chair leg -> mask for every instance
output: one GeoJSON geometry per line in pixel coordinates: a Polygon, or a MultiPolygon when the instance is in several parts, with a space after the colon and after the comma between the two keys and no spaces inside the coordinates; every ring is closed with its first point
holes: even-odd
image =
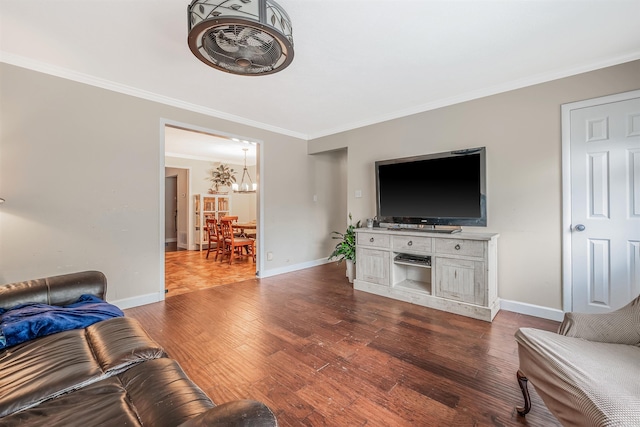
{"type": "Polygon", "coordinates": [[[517,380],[522,392],[524,400],[524,407],[517,406],[516,410],[519,415],[524,417],[530,411],[531,407],[531,403],[530,396],[528,390],[528,380],[522,372],[518,369],[516,376],[517,376],[517,380]]]}
{"type": "Polygon", "coordinates": [[[226,253],[227,248],[224,242],[220,242],[218,250],[217,249],[215,260],[217,261],[219,255],[221,256],[220,260],[223,261],[226,253]]]}

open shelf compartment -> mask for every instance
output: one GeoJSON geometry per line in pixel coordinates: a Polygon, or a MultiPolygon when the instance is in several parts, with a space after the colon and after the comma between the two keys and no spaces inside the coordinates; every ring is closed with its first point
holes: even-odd
{"type": "Polygon", "coordinates": [[[407,262],[400,260],[393,261],[392,282],[392,287],[399,289],[423,293],[428,295],[432,295],[432,267],[426,263],[421,263],[407,262]]]}

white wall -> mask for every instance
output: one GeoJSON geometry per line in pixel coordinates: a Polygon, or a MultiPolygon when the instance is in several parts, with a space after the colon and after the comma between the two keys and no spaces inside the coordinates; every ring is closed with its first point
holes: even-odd
{"type": "MultiPolygon", "coordinates": [[[[165,164],[168,166],[184,168],[190,168],[192,172],[190,185],[193,194],[207,193],[213,185],[209,179],[211,169],[216,167],[221,163],[204,160],[193,159],[165,156],[165,164]]],[[[224,163],[231,167],[236,173],[236,178],[239,184],[242,177],[243,165],[239,164],[224,163]]],[[[253,182],[256,182],[256,166],[246,166],[253,182]]],[[[230,189],[221,187],[219,191],[229,191],[230,189]]],[[[241,194],[231,193],[235,198],[241,194]]]]}
{"type": "Polygon", "coordinates": [[[503,299],[555,309],[562,308],[561,281],[561,104],[640,88],[640,60],[629,63],[459,104],[310,141],[309,152],[316,153],[348,147],[348,208],[357,220],[375,215],[375,188],[374,161],[379,160],[482,146],[487,146],[487,188],[488,226],[478,230],[499,233],[499,296],[503,299]],[[353,197],[356,190],[362,190],[363,198],[353,197]]]}
{"type": "Polygon", "coordinates": [[[101,270],[107,275],[109,282],[107,298],[127,305],[163,299],[163,251],[161,239],[164,229],[161,218],[164,176],[164,154],[161,150],[161,130],[165,121],[186,124],[224,134],[263,142],[263,160],[260,177],[265,213],[263,228],[265,249],[274,253],[273,261],[265,261],[262,274],[296,268],[327,257],[324,247],[329,231],[311,227],[314,207],[312,197],[316,184],[308,171],[313,170],[316,160],[307,154],[306,142],[299,139],[223,120],[9,65],[0,62],[0,194],[8,201],[0,207],[0,284],[87,269],[101,270]]]}

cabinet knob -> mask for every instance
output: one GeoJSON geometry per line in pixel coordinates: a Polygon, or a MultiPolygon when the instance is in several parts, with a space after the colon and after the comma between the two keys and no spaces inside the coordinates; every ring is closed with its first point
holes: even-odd
{"type": "Polygon", "coordinates": [[[411,241],[410,240],[407,244],[408,246],[412,246],[413,242],[411,241]]]}
{"type": "Polygon", "coordinates": [[[368,240],[372,243],[374,242],[374,238],[372,237],[368,240]]]}
{"type": "Polygon", "coordinates": [[[454,248],[456,250],[460,250],[461,248],[460,244],[456,244],[454,248]]]}

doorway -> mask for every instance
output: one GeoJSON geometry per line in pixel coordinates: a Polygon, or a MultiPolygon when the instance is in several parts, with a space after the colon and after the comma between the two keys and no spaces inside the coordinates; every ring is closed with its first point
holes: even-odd
{"type": "Polygon", "coordinates": [[[562,106],[563,152],[563,310],[591,313],[609,312],[625,305],[640,293],[640,90],[568,104],[562,106]]]}
{"type": "Polygon", "coordinates": [[[165,177],[165,251],[177,251],[178,247],[177,243],[178,227],[178,201],[177,196],[178,192],[177,187],[178,176],[176,175],[165,177]]]}
{"type": "MultiPolygon", "coordinates": [[[[163,128],[164,164],[167,171],[172,170],[188,169],[189,177],[185,191],[186,209],[182,210],[178,206],[178,218],[184,213],[187,225],[185,235],[187,251],[167,252],[164,257],[165,292],[167,297],[211,287],[230,284],[255,278],[259,273],[261,232],[260,227],[261,212],[259,199],[260,189],[259,170],[260,142],[253,142],[203,129],[196,129],[181,124],[165,123],[163,128]],[[232,265],[214,252],[208,252],[209,243],[206,239],[205,217],[214,215],[219,220],[222,215],[238,216],[238,223],[255,227],[254,238],[257,243],[256,257],[234,258],[232,265]],[[216,189],[211,180],[212,174],[222,165],[231,169],[238,184],[238,192],[229,186],[219,186],[217,195],[211,193],[216,189]],[[217,207],[210,212],[207,207],[201,207],[199,201],[217,198],[225,201],[225,209],[217,207]]],[[[170,222],[167,216],[171,215],[170,208],[165,209],[165,235],[170,222]]],[[[165,192],[164,199],[172,197],[165,192]]]]}
{"type": "Polygon", "coordinates": [[[165,195],[164,199],[165,215],[164,225],[165,233],[165,251],[170,252],[189,249],[188,240],[188,233],[189,229],[188,218],[188,214],[189,204],[188,199],[190,170],[187,168],[165,167],[165,195]]]}

